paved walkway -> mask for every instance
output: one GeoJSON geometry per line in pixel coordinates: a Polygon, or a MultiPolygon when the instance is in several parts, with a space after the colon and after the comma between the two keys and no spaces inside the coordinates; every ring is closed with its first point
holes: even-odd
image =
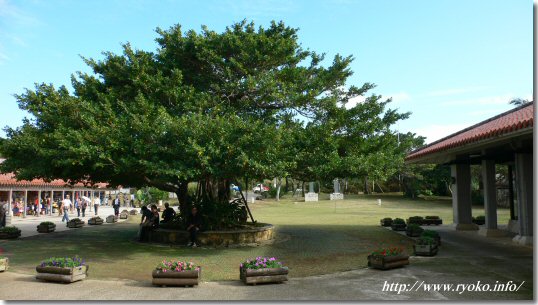
{"type": "MultiPolygon", "coordinates": [[[[68,230],[66,223],[61,221],[63,218],[56,213],[52,215],[42,215],[38,216],[28,215],[24,218],[20,217],[12,217],[11,225],[18,227],[21,231],[21,237],[27,237],[42,234],[46,233],[37,233],[37,225],[44,221],[50,221],[56,223],[56,229],[54,230],[58,232],[68,230]]],[[[105,220],[106,217],[110,215],[114,215],[114,209],[110,206],[101,206],[98,210],[98,215],[105,220]]],[[[91,212],[88,207],[85,214],[85,217],[78,217],[83,220],[87,224],[88,219],[92,217],[96,216],[92,208],[91,212]]],[[[77,214],[76,210],[73,211],[75,212],[69,213],[69,219],[77,218],[77,214]]],[[[121,207],[120,212],[125,209],[130,210],[134,208],[121,207]]],[[[125,220],[118,219],[119,223],[125,220]]],[[[102,225],[108,225],[106,222],[102,225]]],[[[138,207],[137,209],[139,212],[140,210],[138,207]]]]}
{"type": "Polygon", "coordinates": [[[0,299],[15,300],[205,300],[448,300],[511,300],[522,299],[531,300],[533,296],[533,251],[532,247],[514,245],[509,238],[486,238],[478,236],[476,232],[457,232],[447,226],[435,227],[441,234],[443,244],[437,257],[410,257],[411,265],[402,268],[385,271],[375,270],[367,268],[325,275],[300,278],[293,278],[293,270],[290,271],[290,280],[284,284],[270,285],[246,286],[238,281],[204,282],[195,288],[152,287],[151,282],[151,274],[146,281],[119,280],[97,280],[91,278],[91,267],[88,280],[67,285],[39,282],[33,276],[8,272],[0,273],[0,299]],[[525,281],[517,292],[503,291],[493,292],[473,291],[432,291],[425,291],[426,284],[480,284],[510,283],[509,280],[518,285],[525,281]],[[405,284],[407,288],[418,284],[418,289],[409,292],[383,291],[384,286],[392,283],[405,284]]]}

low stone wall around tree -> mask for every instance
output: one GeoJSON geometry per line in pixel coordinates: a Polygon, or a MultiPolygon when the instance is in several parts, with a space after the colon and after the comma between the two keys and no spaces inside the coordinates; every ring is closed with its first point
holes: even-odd
{"type": "MultiPolygon", "coordinates": [[[[226,247],[234,245],[240,245],[251,244],[270,241],[274,238],[273,225],[269,224],[258,224],[258,227],[252,227],[244,229],[231,230],[227,231],[203,231],[198,234],[199,245],[213,247],[226,247]]],[[[159,229],[147,232],[142,240],[152,243],[186,245],[189,241],[189,233],[185,231],[166,229],[159,229]]]]}

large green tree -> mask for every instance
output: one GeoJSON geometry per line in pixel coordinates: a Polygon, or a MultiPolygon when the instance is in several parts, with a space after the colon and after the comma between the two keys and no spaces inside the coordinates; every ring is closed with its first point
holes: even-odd
{"type": "Polygon", "coordinates": [[[134,49],[130,44],[124,44],[122,55],[106,52],[102,60],[84,59],[94,73],[78,73],[72,77],[72,93],[64,86],[57,88],[50,84],[37,84],[35,88],[16,96],[21,109],[28,111],[31,115],[20,128],[6,128],[7,138],[1,144],[0,151],[7,159],[0,167],[1,171],[14,171],[19,179],[43,178],[48,179],[63,178],[71,181],[106,182],[110,184],[137,187],[149,186],[177,193],[183,214],[193,202],[202,205],[216,227],[225,226],[230,183],[244,177],[257,178],[293,175],[305,180],[313,180],[322,177],[343,177],[385,168],[372,166],[376,163],[388,164],[394,156],[391,148],[395,139],[388,126],[407,116],[385,108],[387,102],[374,95],[352,107],[344,107],[350,99],[365,95],[374,86],[367,83],[360,87],[347,85],[352,57],[335,56],[331,63],[324,65],[324,56],[302,48],[298,41],[297,30],[276,22],[265,28],[244,21],[231,25],[221,34],[203,27],[199,33],[193,30],[183,32],[179,24],[167,30],[157,29],[157,49],[153,52],[134,49]],[[187,187],[190,182],[198,182],[197,192],[189,194],[187,187]]]}

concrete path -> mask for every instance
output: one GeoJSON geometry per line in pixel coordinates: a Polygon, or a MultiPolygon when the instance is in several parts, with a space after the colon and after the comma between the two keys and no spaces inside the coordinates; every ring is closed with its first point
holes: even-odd
{"type": "MultiPolygon", "coordinates": [[[[56,229],[54,230],[58,232],[68,230],[66,223],[61,221],[63,218],[56,213],[52,215],[42,215],[38,216],[28,215],[24,218],[20,217],[12,217],[11,225],[18,227],[21,231],[21,237],[27,237],[42,234],[46,233],[37,233],[37,225],[44,221],[50,221],[56,223],[56,229]]],[[[114,209],[109,206],[101,206],[98,210],[98,216],[104,219],[110,215],[114,215],[114,209]]],[[[93,210],[86,209],[85,217],[78,217],[82,220],[87,224],[88,219],[92,217],[96,216],[93,210]]],[[[69,219],[77,218],[77,214],[75,209],[74,212],[69,214],[69,219]]],[[[130,210],[134,208],[121,207],[120,212],[125,209],[130,210]]],[[[125,220],[118,219],[118,222],[121,222],[125,220]]],[[[106,222],[102,225],[108,225],[106,222]]],[[[139,212],[140,210],[138,207],[137,209],[139,212]]]]}
{"type": "Polygon", "coordinates": [[[290,270],[290,279],[287,283],[272,285],[246,286],[238,281],[204,282],[195,288],[152,287],[151,282],[151,274],[146,281],[119,280],[97,280],[91,278],[91,269],[87,280],[68,285],[40,282],[36,280],[33,275],[26,275],[9,272],[0,273],[0,299],[9,300],[210,300],[445,300],[531,300],[533,296],[533,248],[514,245],[509,238],[483,238],[475,232],[457,232],[446,226],[433,228],[441,232],[442,244],[439,254],[435,257],[410,257],[411,264],[403,268],[384,271],[365,268],[332,274],[300,278],[293,278],[293,270],[290,270]],[[511,282],[520,287],[518,291],[454,291],[458,284],[479,286],[485,284],[510,284],[511,282]],[[427,284],[453,284],[451,291],[437,291],[427,284]],[[413,287],[412,291],[397,291],[401,288],[409,290],[413,287]],[[392,284],[393,291],[387,291],[392,284]],[[428,286],[431,291],[425,291],[428,286]]]}

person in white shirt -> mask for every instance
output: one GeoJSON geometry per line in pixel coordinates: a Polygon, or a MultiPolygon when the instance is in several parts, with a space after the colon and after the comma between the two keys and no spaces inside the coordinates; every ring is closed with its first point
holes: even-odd
{"type": "Polygon", "coordinates": [[[62,223],[65,219],[68,223],[69,219],[68,215],[71,205],[72,207],[72,203],[69,195],[66,195],[66,197],[63,201],[62,199],[62,207],[64,212],[63,214],[62,223]]]}
{"type": "Polygon", "coordinates": [[[93,201],[94,209],[95,216],[99,215],[98,214],[98,209],[101,201],[99,197],[94,197],[93,201]]]}

